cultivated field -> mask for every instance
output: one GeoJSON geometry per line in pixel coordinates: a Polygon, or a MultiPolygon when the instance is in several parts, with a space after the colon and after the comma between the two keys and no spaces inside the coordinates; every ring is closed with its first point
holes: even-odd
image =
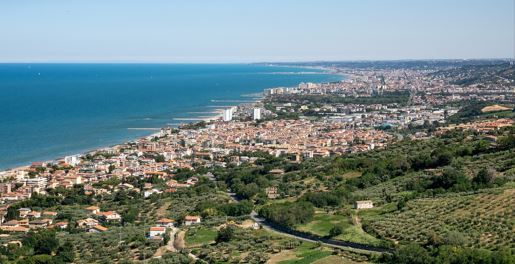
{"type": "Polygon", "coordinates": [[[405,209],[401,212],[397,211],[385,214],[371,215],[366,219],[370,228],[376,232],[379,236],[396,241],[425,243],[431,235],[435,234],[443,239],[451,231],[462,233],[465,237],[465,245],[478,248],[497,249],[501,247],[515,248],[514,228],[515,220],[514,214],[515,204],[515,188],[508,188],[486,191],[480,193],[467,195],[461,194],[454,194],[436,198],[426,198],[409,201],[405,209]]]}

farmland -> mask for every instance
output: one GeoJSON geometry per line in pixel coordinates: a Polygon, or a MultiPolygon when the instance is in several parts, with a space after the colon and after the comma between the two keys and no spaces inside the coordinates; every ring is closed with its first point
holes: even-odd
{"type": "Polygon", "coordinates": [[[515,201],[513,197],[515,193],[515,188],[506,188],[508,189],[491,190],[474,194],[446,195],[441,197],[417,199],[409,201],[403,210],[369,217],[366,221],[369,227],[381,237],[395,241],[412,242],[423,244],[427,243],[431,236],[445,237],[450,232],[459,232],[465,236],[463,242],[465,246],[495,250],[504,247],[513,248],[515,244],[512,236],[514,227],[513,211],[515,207],[515,201]]]}

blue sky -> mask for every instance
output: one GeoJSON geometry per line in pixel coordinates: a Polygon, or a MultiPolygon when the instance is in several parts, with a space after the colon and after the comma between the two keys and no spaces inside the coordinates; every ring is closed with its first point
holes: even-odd
{"type": "Polygon", "coordinates": [[[515,53],[514,18],[515,9],[513,0],[439,0],[412,1],[408,0],[244,0],[170,0],[166,1],[112,0],[19,0],[13,1],[1,0],[0,5],[0,62],[81,61],[97,61],[114,62],[123,61],[146,62],[246,62],[269,61],[425,59],[470,58],[513,58],[515,53]]]}

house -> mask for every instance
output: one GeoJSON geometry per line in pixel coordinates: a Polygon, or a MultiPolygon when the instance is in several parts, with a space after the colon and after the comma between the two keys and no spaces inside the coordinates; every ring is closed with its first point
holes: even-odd
{"type": "Polygon", "coordinates": [[[29,228],[25,226],[20,225],[20,222],[16,220],[11,220],[7,222],[2,224],[2,226],[0,226],[0,230],[7,232],[28,232],[29,230],[29,228]]]}
{"type": "Polygon", "coordinates": [[[175,180],[170,180],[166,183],[169,187],[174,188],[192,187],[191,186],[190,184],[183,183],[179,183],[175,180]]]}
{"type": "Polygon", "coordinates": [[[22,200],[27,197],[27,195],[17,192],[10,192],[12,193],[3,194],[1,198],[1,200],[5,202],[8,201],[17,201],[22,200]]]}
{"type": "Polygon", "coordinates": [[[18,223],[20,226],[27,227],[28,229],[29,225],[29,220],[27,219],[21,219],[23,220],[19,220],[18,223]]]}
{"type": "Polygon", "coordinates": [[[43,211],[42,214],[43,216],[48,217],[53,217],[57,216],[57,212],[49,211],[43,211]]]}
{"type": "Polygon", "coordinates": [[[267,187],[265,190],[266,193],[268,198],[271,199],[275,199],[279,196],[277,191],[277,187],[267,187]]]}
{"type": "Polygon", "coordinates": [[[8,221],[2,224],[2,226],[15,227],[16,227],[20,226],[19,221],[15,220],[11,220],[9,221],[8,221]]]}
{"type": "Polygon", "coordinates": [[[373,208],[373,202],[370,200],[364,200],[362,201],[356,201],[354,204],[354,208],[357,209],[366,209],[373,208]]]}
{"type": "Polygon", "coordinates": [[[186,184],[190,185],[194,185],[200,180],[196,177],[193,177],[189,178],[186,182],[186,184]]]}
{"type": "Polygon", "coordinates": [[[196,224],[201,222],[201,220],[200,216],[188,216],[190,215],[186,216],[184,220],[184,224],[188,226],[191,225],[196,224]]]}
{"type": "Polygon", "coordinates": [[[0,230],[7,232],[28,232],[29,230],[29,228],[20,226],[0,226],[0,230]]]}
{"type": "Polygon", "coordinates": [[[83,189],[84,189],[86,195],[89,195],[94,193],[95,192],[95,188],[91,185],[88,184],[84,185],[83,189]]]}
{"type": "Polygon", "coordinates": [[[284,174],[284,170],[280,169],[276,169],[278,168],[274,169],[273,169],[269,171],[270,174],[275,175],[280,175],[284,174]]]}
{"type": "Polygon", "coordinates": [[[48,227],[49,223],[48,219],[43,219],[41,220],[36,220],[32,221],[29,223],[29,227],[32,229],[37,229],[44,228],[48,227]]]}
{"type": "Polygon", "coordinates": [[[90,206],[84,209],[86,210],[90,213],[92,214],[96,214],[100,212],[100,211],[99,207],[95,206],[90,206]]]}
{"type": "Polygon", "coordinates": [[[22,218],[26,218],[31,211],[31,209],[29,208],[20,208],[19,210],[18,208],[19,217],[22,218]]]}
{"type": "Polygon", "coordinates": [[[96,225],[92,227],[88,230],[88,232],[95,233],[103,232],[108,230],[109,229],[105,227],[100,225],[96,225]]]}
{"type": "Polygon", "coordinates": [[[91,218],[87,218],[85,219],[77,220],[77,227],[80,228],[91,228],[97,225],[98,225],[98,221],[95,219],[91,218]]]}
{"type": "Polygon", "coordinates": [[[101,212],[97,214],[102,221],[109,222],[120,222],[121,220],[121,215],[114,211],[108,211],[106,212],[101,212]]]}
{"type": "Polygon", "coordinates": [[[55,223],[55,227],[61,229],[66,229],[68,226],[68,222],[64,221],[60,222],[55,223]]]}
{"type": "Polygon", "coordinates": [[[37,211],[32,211],[28,213],[27,214],[26,216],[30,218],[40,218],[41,216],[41,212],[37,211]]]}
{"type": "Polygon", "coordinates": [[[9,245],[16,245],[17,248],[18,246],[18,248],[23,246],[23,243],[21,241],[17,240],[12,240],[14,241],[8,241],[8,242],[3,244],[4,247],[9,247],[9,245]]]}
{"type": "Polygon", "coordinates": [[[163,227],[170,228],[174,226],[174,223],[175,221],[171,219],[165,218],[163,218],[157,221],[157,225],[163,227]]]}
{"type": "Polygon", "coordinates": [[[151,189],[149,190],[145,190],[144,193],[144,197],[146,198],[153,194],[157,193],[158,194],[162,193],[163,192],[156,189],[151,189]]]}
{"type": "Polygon", "coordinates": [[[150,227],[149,237],[153,237],[160,236],[164,235],[166,231],[166,229],[165,227],[157,226],[153,226],[155,227],[150,227]]]}

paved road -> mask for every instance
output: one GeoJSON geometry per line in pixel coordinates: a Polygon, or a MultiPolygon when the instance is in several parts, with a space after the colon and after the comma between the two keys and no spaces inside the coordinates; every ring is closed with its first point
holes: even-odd
{"type": "MultiPolygon", "coordinates": [[[[305,241],[313,242],[318,243],[322,243],[323,245],[335,248],[350,249],[367,252],[376,253],[383,253],[392,252],[392,250],[385,248],[372,246],[364,244],[345,241],[331,239],[318,236],[294,230],[278,225],[269,222],[264,219],[259,217],[257,212],[251,211],[250,217],[257,223],[264,228],[268,230],[276,232],[286,236],[305,241]]],[[[227,194],[235,201],[239,201],[239,198],[233,193],[228,192],[227,194]]]]}

